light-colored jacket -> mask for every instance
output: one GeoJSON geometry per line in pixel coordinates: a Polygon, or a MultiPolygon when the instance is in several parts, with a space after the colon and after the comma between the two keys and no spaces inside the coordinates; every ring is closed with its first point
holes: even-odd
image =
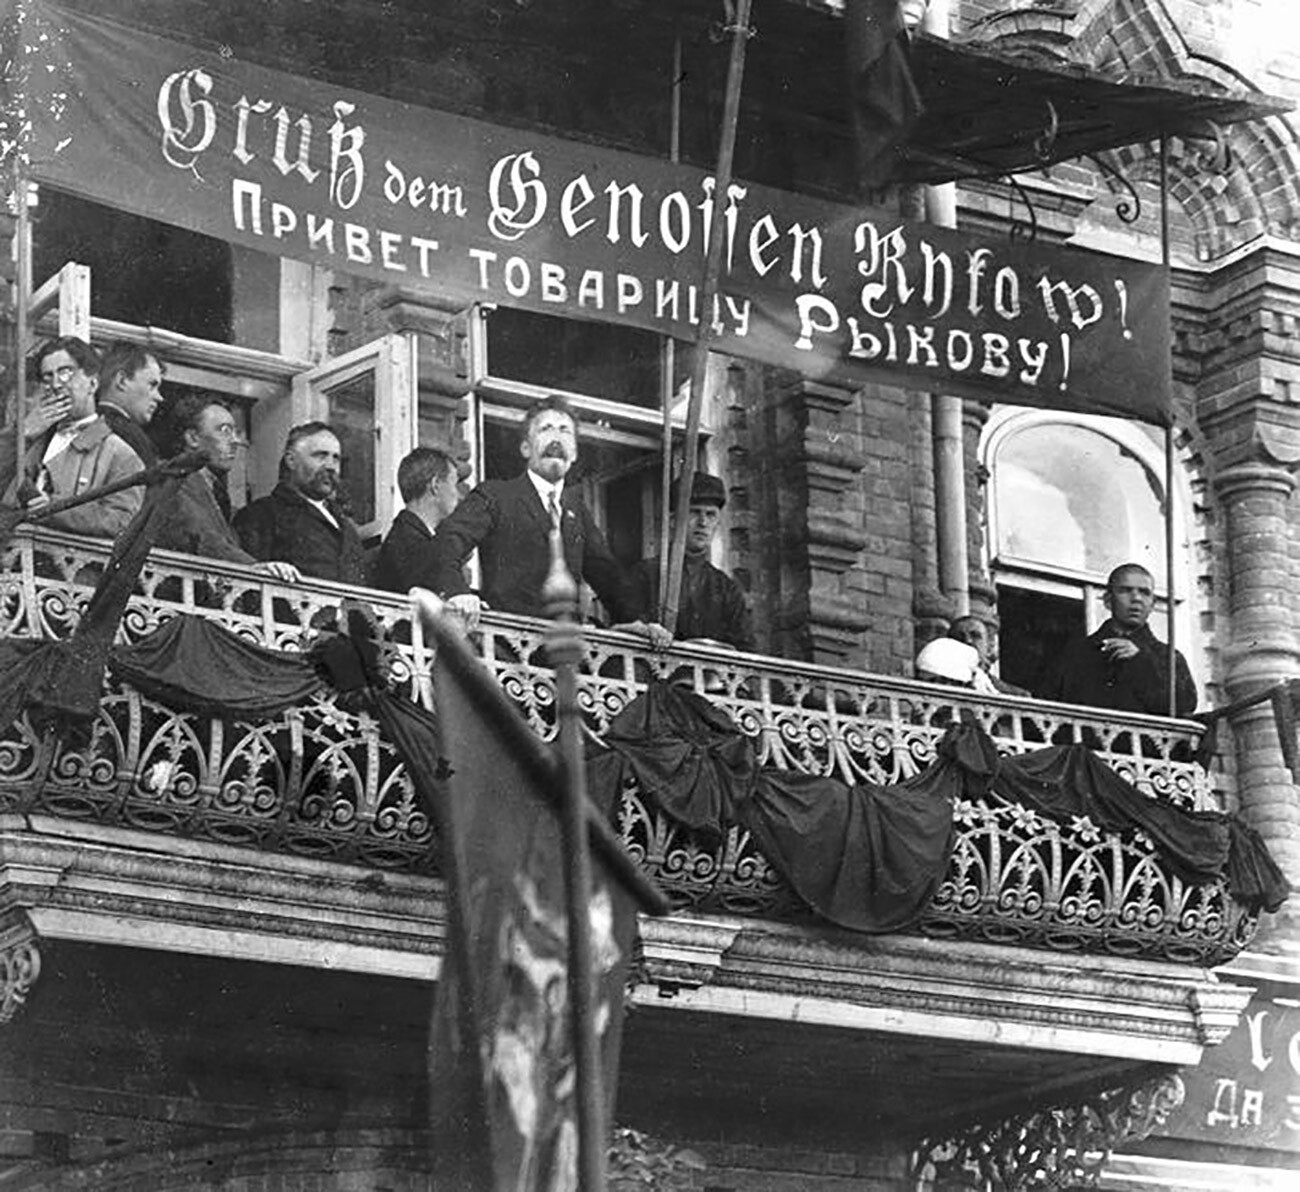
{"type": "MultiPolygon", "coordinates": [[[[142,469],[144,465],[135,450],[112,431],[103,418],[97,418],[79,432],[66,449],[42,466],[41,460],[48,438],[42,435],[27,451],[23,471],[12,479],[4,496],[5,505],[18,505],[17,494],[24,476],[36,474],[43,469],[48,479],[48,490],[51,501],[72,496],[125,477],[142,469]]],[[[66,531],[98,537],[116,537],[132,519],[141,506],[144,492],[143,486],[134,486],[41,520],[42,524],[66,531]]]]}

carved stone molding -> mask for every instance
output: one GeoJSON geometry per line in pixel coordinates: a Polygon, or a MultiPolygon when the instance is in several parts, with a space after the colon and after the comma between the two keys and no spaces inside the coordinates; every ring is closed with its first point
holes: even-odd
{"type": "Polygon", "coordinates": [[[39,976],[41,961],[37,934],[26,914],[17,910],[10,910],[0,916],[0,1026],[9,1023],[26,1000],[28,994],[39,976]]]}
{"type": "Polygon", "coordinates": [[[1032,1189],[1072,1189],[1095,1186],[1115,1146],[1148,1138],[1184,1102],[1185,1088],[1176,1071],[1140,1083],[1113,1088],[1073,1103],[1043,1109],[991,1123],[979,1123],[943,1139],[925,1138],[913,1154],[913,1172],[917,1189],[977,1189],[981,1192],[1022,1192],[1032,1189]]]}
{"type": "Polygon", "coordinates": [[[785,389],[783,397],[803,431],[802,441],[793,446],[792,465],[808,496],[803,544],[808,571],[807,632],[813,660],[828,663],[843,662],[851,655],[869,621],[862,603],[844,590],[843,579],[847,572],[859,565],[866,542],[860,512],[849,500],[863,465],[860,434],[847,415],[853,407],[856,391],[802,379],[785,389]]]}

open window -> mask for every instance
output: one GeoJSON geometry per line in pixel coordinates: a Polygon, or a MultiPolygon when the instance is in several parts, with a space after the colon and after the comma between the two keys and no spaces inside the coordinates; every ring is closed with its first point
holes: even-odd
{"type": "MultiPolygon", "coordinates": [[[[987,507],[989,564],[998,593],[1000,670],[1003,679],[1034,691],[1050,663],[1069,640],[1098,628],[1107,615],[1102,599],[1109,571],[1121,563],[1136,562],[1154,576],[1157,600],[1150,624],[1164,638],[1170,587],[1166,571],[1165,489],[1160,445],[1142,428],[1117,419],[1045,411],[1003,410],[995,414],[987,427],[981,454],[990,478],[987,507]]],[[[1187,593],[1186,536],[1179,510],[1186,507],[1175,492],[1175,594],[1187,593]]],[[[1184,599],[1175,599],[1176,633],[1186,653],[1190,620],[1184,599]]]]}
{"type": "MultiPolygon", "coordinates": [[[[585,500],[604,529],[614,555],[629,565],[657,549],[655,510],[660,499],[664,394],[672,394],[671,425],[675,442],[685,431],[691,350],[675,352],[671,361],[661,336],[638,329],[503,308],[483,307],[476,309],[470,323],[473,402],[470,430],[474,479],[511,476],[524,467],[517,441],[525,410],[534,401],[549,394],[562,394],[583,420],[577,475],[585,500]]],[[[701,442],[707,443],[712,423],[706,403],[701,442]]]]}
{"type": "Polygon", "coordinates": [[[343,456],[342,477],[344,496],[363,539],[383,534],[401,506],[396,477],[399,461],[418,444],[418,411],[416,399],[416,340],[413,332],[388,335],[297,374],[293,380],[291,405],[292,425],[317,420],[328,422],[339,436],[343,456]]]}

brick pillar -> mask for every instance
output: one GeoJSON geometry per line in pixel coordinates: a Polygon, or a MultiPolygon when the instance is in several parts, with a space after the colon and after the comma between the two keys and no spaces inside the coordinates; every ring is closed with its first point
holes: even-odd
{"type": "MultiPolygon", "coordinates": [[[[1273,460],[1257,458],[1232,464],[1215,477],[1214,491],[1223,514],[1229,577],[1229,632],[1224,656],[1224,685],[1230,702],[1300,674],[1300,659],[1289,606],[1290,528],[1295,510],[1295,478],[1290,468],[1273,460]]],[[[1230,717],[1241,813],[1261,834],[1294,888],[1300,889],[1300,794],[1283,762],[1271,705],[1263,702],[1230,717]]],[[[1294,897],[1262,931],[1255,945],[1268,951],[1300,951],[1300,910],[1294,897]]]]}
{"type": "Polygon", "coordinates": [[[804,493],[801,510],[787,505],[781,533],[788,565],[795,566],[807,582],[788,594],[781,613],[786,641],[811,661],[829,665],[864,665],[863,633],[869,622],[866,596],[860,582],[866,537],[861,493],[856,482],[864,463],[855,391],[799,378],[784,388],[779,397],[789,438],[773,445],[782,459],[782,494],[804,493]]]}

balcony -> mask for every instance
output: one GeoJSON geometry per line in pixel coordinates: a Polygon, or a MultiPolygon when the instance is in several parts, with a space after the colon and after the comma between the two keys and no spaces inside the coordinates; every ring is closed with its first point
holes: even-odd
{"type": "MultiPolygon", "coordinates": [[[[320,1090],[334,1087],[385,1123],[402,1117],[423,1080],[424,990],[438,975],[446,926],[431,821],[396,753],[367,714],[328,692],[267,720],[242,722],[167,708],[110,674],[96,719],[78,734],[33,725],[26,714],[0,734],[0,1003],[14,1068],[43,1074],[12,1084],[8,1110],[35,1141],[52,1120],[88,1161],[130,1146],[180,1145],[248,1121],[310,1129],[338,1109],[320,1090]],[[192,1091],[203,1066],[159,1068],[148,1100],[105,1117],[96,1104],[78,1057],[85,1032],[129,1053],[136,1018],[188,1056],[194,1022],[174,1021],[177,1005],[193,1006],[211,1062],[223,1068],[247,1025],[246,1060],[217,1096],[192,1091]],[[353,1063],[350,1048],[300,1047],[282,1072],[252,1058],[279,1027],[266,1016],[282,1001],[295,1007],[307,1038],[380,1032],[392,1048],[379,1066],[353,1063]],[[135,1008],[129,1021],[104,1015],[96,992],[103,985],[135,1008]]],[[[1175,1065],[1193,1064],[1234,1026],[1250,995],[1207,971],[1245,947],[1257,922],[1218,879],[1196,885],[1179,877],[1142,833],[1110,834],[1082,817],[1063,825],[993,797],[958,799],[947,873],[917,923],[904,932],[877,936],[837,928],[810,912],[739,825],[710,838],[684,827],[631,784],[614,799],[614,820],[628,850],[672,900],[673,914],[645,921],[623,1056],[619,1119],[681,1139],[719,1132],[762,1148],[771,1120],[813,1149],[891,1147],[927,1128],[1013,1117],[1023,1106],[1144,1080],[1175,1065]]],[[[615,717],[657,677],[690,687],[730,715],[766,766],[858,782],[896,783],[926,768],[948,726],[966,710],[1008,755],[1064,741],[1087,743],[1149,798],[1196,810],[1216,807],[1216,793],[1192,757],[1198,725],[1033,702],[700,647],[653,655],[628,635],[591,630],[579,690],[594,751],[615,717]]],[[[363,598],[374,610],[394,679],[414,700],[431,703],[433,656],[405,600],[324,583],[283,587],[238,568],[155,551],[127,608],[120,639],[137,640],[177,614],[197,614],[263,646],[301,651],[344,598],[363,598]]],[[[0,635],[33,639],[67,636],[85,608],[109,550],[56,533],[22,530],[0,552],[0,635]]],[[[542,739],[555,733],[555,699],[542,622],[491,614],[476,642],[484,665],[542,739]]]]}
{"type": "MultiPolygon", "coordinates": [[[[0,737],[0,812],[151,833],[423,877],[433,874],[432,826],[391,746],[380,737],[373,721],[325,694],[264,723],[238,723],[169,709],[110,678],[98,718],[82,741],[37,732],[24,716],[0,737]]],[[[1050,743],[1083,742],[1149,797],[1198,810],[1216,806],[1206,773],[1191,760],[1198,727],[1190,722],[1106,715],[1014,697],[979,697],[908,679],[861,674],[696,646],[653,656],[624,634],[592,630],[579,687],[588,727],[596,739],[653,677],[688,685],[727,713],[754,741],[761,764],[855,782],[898,783],[934,759],[936,743],[963,708],[972,712],[1003,753],[1021,753],[1050,743]]],[[[955,808],[957,831],[946,878],[915,929],[921,935],[1209,966],[1227,961],[1249,942],[1257,919],[1229,896],[1224,880],[1190,885],[1167,867],[1141,832],[1125,840],[1082,819],[1065,826],[999,800],[962,799],[955,808]]],[[[178,613],[198,613],[265,647],[299,650],[342,598],[362,596],[375,610],[395,677],[415,700],[430,702],[432,655],[404,600],[324,583],[289,587],[263,582],[243,569],[155,551],[128,608],[121,633],[134,641],[178,613]]],[[[633,787],[623,791],[615,819],[628,849],[679,910],[805,924],[810,914],[739,826],[710,843],[673,820],[633,787]]],[[[7,637],[67,636],[84,607],[108,549],[54,533],[23,530],[6,546],[0,566],[0,622],[7,637]]],[[[554,732],[554,682],[544,662],[544,625],[523,617],[486,615],[478,643],[484,664],[542,739],[554,732]]]]}

